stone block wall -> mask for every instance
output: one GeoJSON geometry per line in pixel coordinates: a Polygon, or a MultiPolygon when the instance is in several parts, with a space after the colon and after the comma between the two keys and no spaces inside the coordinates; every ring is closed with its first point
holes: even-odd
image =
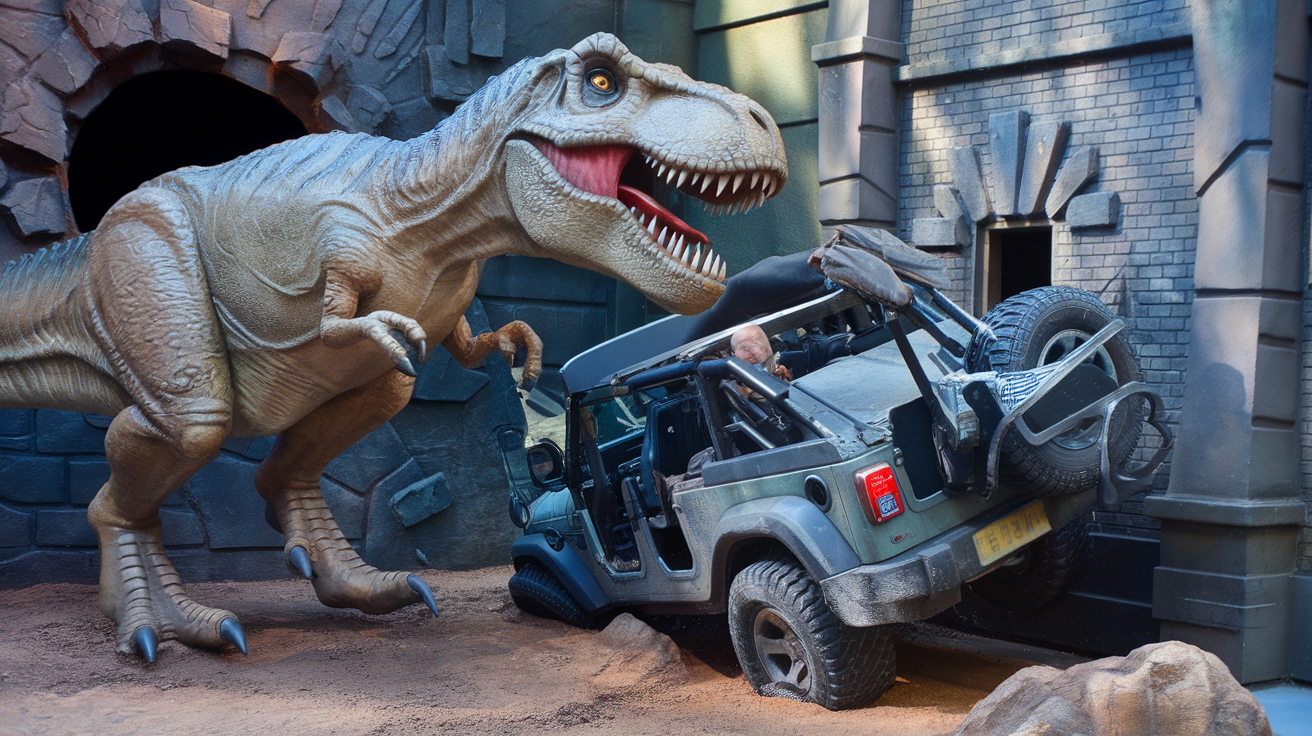
{"type": "MultiPolygon", "coordinates": [[[[1122,205],[1115,227],[1072,229],[1065,220],[1053,219],[1053,282],[1094,291],[1115,312],[1126,318],[1145,378],[1162,392],[1173,422],[1182,397],[1198,208],[1193,191],[1192,134],[1194,115],[1193,71],[1188,47],[1106,60],[1086,61],[1039,72],[1001,72],[975,79],[949,79],[940,85],[912,81],[902,88],[899,236],[912,241],[912,220],[939,216],[933,193],[935,184],[950,183],[948,148],[976,145],[983,170],[989,170],[989,115],[1014,110],[1029,112],[1031,128],[1045,121],[1070,123],[1067,158],[1083,147],[1098,147],[1098,177],[1078,191],[1116,193],[1122,205]]],[[[967,304],[973,302],[977,244],[938,252],[949,261],[953,296],[967,304]]],[[[1164,489],[1167,471],[1158,477],[1164,489]]]]}
{"type": "Polygon", "coordinates": [[[1166,26],[1189,23],[1188,0],[1012,0],[1008,2],[992,2],[988,0],[903,0],[902,26],[907,55],[913,65],[963,61],[985,55],[1017,51],[1065,42],[1086,43],[1091,36],[1143,32],[1166,26]]]}

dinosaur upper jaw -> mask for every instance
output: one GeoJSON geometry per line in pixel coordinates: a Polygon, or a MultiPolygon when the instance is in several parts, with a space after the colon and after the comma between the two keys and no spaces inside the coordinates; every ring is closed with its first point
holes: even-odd
{"type": "Polygon", "coordinates": [[[775,193],[783,178],[776,171],[748,169],[716,173],[667,163],[659,155],[641,154],[634,146],[610,144],[560,147],[539,137],[507,143],[507,183],[517,215],[532,239],[557,258],[622,278],[667,309],[686,315],[706,310],[722,292],[728,265],[711,249],[709,238],[661,206],[652,195],[652,185],[657,178],[720,211],[747,211],[775,193]],[[525,183],[536,180],[536,193],[525,183]]]}

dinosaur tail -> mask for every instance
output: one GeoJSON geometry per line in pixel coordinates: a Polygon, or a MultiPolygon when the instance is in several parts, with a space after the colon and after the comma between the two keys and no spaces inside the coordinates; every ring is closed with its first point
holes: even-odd
{"type": "Polygon", "coordinates": [[[0,273],[0,408],[47,407],[112,413],[122,402],[123,392],[109,377],[105,358],[89,330],[89,309],[85,291],[86,247],[90,234],[84,234],[21,257],[0,273]]]}

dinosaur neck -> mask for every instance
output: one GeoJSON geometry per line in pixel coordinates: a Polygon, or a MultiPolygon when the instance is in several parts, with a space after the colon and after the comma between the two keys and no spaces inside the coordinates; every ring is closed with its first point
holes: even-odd
{"type": "Polygon", "coordinates": [[[379,184],[379,191],[391,192],[391,196],[382,201],[381,215],[397,232],[397,236],[424,251],[429,260],[446,263],[476,260],[521,249],[512,234],[518,231],[509,203],[493,173],[500,157],[490,144],[443,135],[445,125],[422,136],[396,145],[398,150],[390,157],[393,163],[379,184]]]}

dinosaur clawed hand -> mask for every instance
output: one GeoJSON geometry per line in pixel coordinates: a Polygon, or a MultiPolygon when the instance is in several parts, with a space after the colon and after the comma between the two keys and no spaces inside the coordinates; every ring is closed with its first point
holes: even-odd
{"type": "Polygon", "coordinates": [[[523,346],[525,350],[525,356],[520,387],[526,391],[531,391],[540,377],[541,369],[543,343],[539,336],[524,321],[514,321],[489,334],[497,340],[497,349],[512,367],[515,364],[519,348],[523,346]]]}
{"type": "Polygon", "coordinates": [[[392,360],[398,370],[407,376],[416,377],[417,373],[408,355],[407,343],[417,351],[417,357],[420,363],[426,363],[429,356],[425,332],[416,320],[398,313],[379,309],[364,316],[340,321],[328,328],[323,336],[332,343],[348,342],[348,335],[371,340],[392,360]]]}
{"type": "Polygon", "coordinates": [[[202,606],[185,595],[176,572],[164,553],[158,529],[142,531],[110,527],[97,530],[103,536],[108,535],[112,541],[102,565],[101,586],[101,608],[117,625],[117,650],[124,654],[137,654],[149,662],[155,661],[159,641],[176,640],[189,646],[216,649],[230,643],[243,654],[247,653],[245,634],[234,614],[225,610],[202,606]]]}

